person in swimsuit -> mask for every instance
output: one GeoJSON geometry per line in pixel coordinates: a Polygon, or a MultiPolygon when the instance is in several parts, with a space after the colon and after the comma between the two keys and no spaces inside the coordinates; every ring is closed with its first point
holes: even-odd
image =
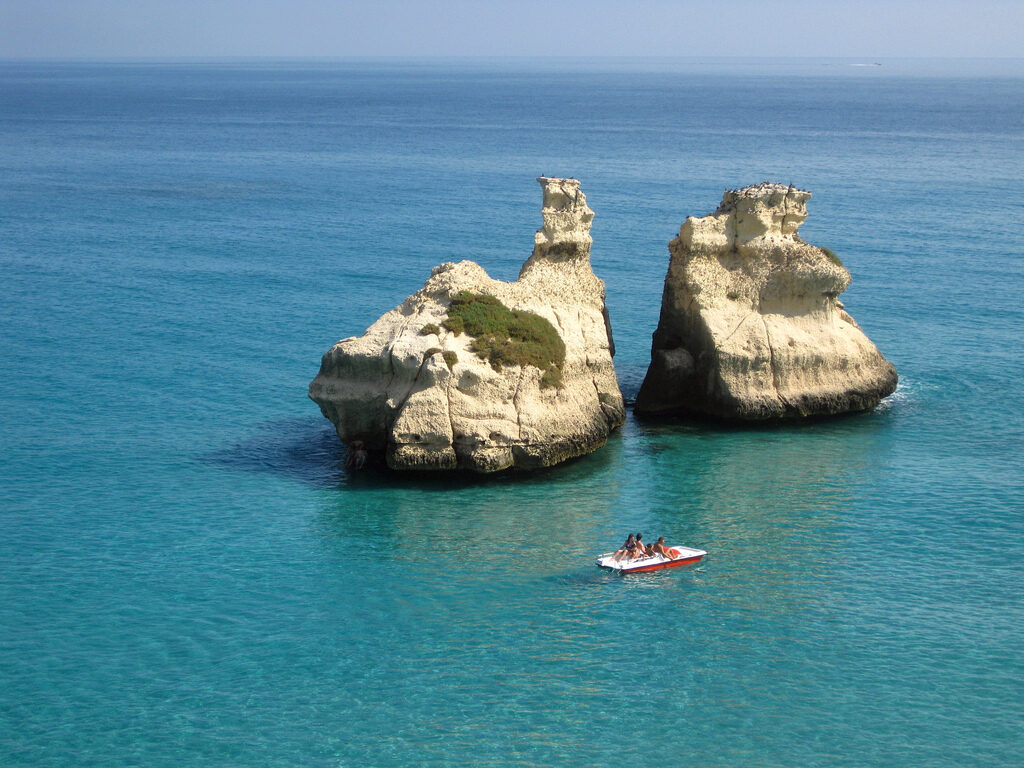
{"type": "Polygon", "coordinates": [[[652,554],[652,550],[645,545],[642,541],[642,533],[637,533],[635,536],[635,551],[633,555],[633,559],[650,556],[652,554]]]}
{"type": "Polygon", "coordinates": [[[666,546],[664,537],[660,537],[650,548],[651,554],[660,555],[668,559],[674,559],[675,556],[672,551],[666,546]]]}
{"type": "Polygon", "coordinates": [[[363,441],[359,440],[355,440],[350,444],[346,459],[346,467],[359,470],[365,466],[367,459],[367,453],[363,441]]]}
{"type": "Polygon", "coordinates": [[[631,532],[622,546],[615,552],[612,559],[616,562],[628,556],[631,560],[633,550],[635,547],[635,542],[633,534],[631,532]]]}

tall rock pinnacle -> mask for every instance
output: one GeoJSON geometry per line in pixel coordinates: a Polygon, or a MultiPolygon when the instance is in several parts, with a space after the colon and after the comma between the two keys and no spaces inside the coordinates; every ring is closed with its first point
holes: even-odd
{"type": "Polygon", "coordinates": [[[651,364],[636,401],[637,414],[700,413],[733,419],[760,420],[834,414],[871,408],[896,388],[897,374],[837,299],[850,283],[850,274],[830,250],[807,244],[796,232],[807,217],[808,192],[777,184],[765,183],[727,192],[714,214],[686,219],[677,238],[668,243],[671,256],[665,283],[660,320],[653,339],[651,364]]]}

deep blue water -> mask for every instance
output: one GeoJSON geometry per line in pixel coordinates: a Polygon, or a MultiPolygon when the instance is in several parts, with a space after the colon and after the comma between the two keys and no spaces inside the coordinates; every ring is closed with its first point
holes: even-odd
{"type": "Polygon", "coordinates": [[[771,766],[1019,766],[1024,763],[1024,307],[1024,62],[897,62],[858,68],[844,62],[401,62],[0,65],[0,764],[7,766],[602,766],[644,759],[644,765],[771,766]],[[725,188],[771,179],[813,190],[804,237],[839,253],[855,278],[844,304],[902,375],[900,389],[872,413],[797,426],[736,429],[692,422],[631,422],[595,455],[540,474],[434,480],[373,471],[347,476],[334,432],[305,394],[323,352],[417,290],[438,262],[470,258],[503,279],[515,278],[540,223],[539,174],[577,176],[595,213],[593,265],[606,282],[623,392],[634,396],[645,371],[668,257],[666,245],[686,216],[713,211],[725,188]],[[621,578],[599,572],[591,562],[630,529],[710,550],[706,564],[688,571],[621,578]]]}

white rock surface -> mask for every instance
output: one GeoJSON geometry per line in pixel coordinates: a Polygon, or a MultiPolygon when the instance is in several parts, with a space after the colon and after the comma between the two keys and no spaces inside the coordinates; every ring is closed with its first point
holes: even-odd
{"type": "Polygon", "coordinates": [[[513,283],[494,280],[475,262],[445,263],[435,268],[423,288],[375,322],[362,336],[342,340],[324,355],[320,371],[309,387],[309,395],[335,425],[340,439],[348,445],[361,440],[370,451],[385,451],[388,466],[398,469],[469,469],[486,473],[512,467],[529,469],[552,465],[602,447],[610,431],[624,422],[624,407],[612,361],[614,350],[604,302],[604,283],[594,275],[590,263],[592,214],[576,179],[541,178],[544,224],[536,234],[534,251],[513,283]],[[532,366],[506,366],[499,373],[470,349],[472,338],[465,333],[457,336],[443,328],[451,297],[461,291],[494,296],[510,309],[530,311],[547,319],[558,330],[566,348],[561,387],[541,387],[541,371],[532,366]],[[449,370],[442,353],[453,352],[458,359],[449,370]],[[422,328],[437,325],[440,333],[423,335],[422,328]]]}
{"type": "Polygon", "coordinates": [[[838,297],[850,284],[850,274],[829,251],[805,243],[796,232],[807,217],[808,192],[768,182],[738,190],[727,190],[719,207],[711,216],[688,218],[669,247],[671,258],[665,284],[660,321],[652,344],[652,361],[635,405],[638,414],[694,412],[736,419],[758,420],[834,414],[871,408],[896,388],[897,374],[844,308],[838,297]]]}

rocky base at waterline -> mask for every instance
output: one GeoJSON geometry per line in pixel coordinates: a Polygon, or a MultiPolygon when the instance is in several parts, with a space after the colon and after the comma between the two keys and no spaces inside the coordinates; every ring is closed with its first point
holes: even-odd
{"type": "Polygon", "coordinates": [[[726,191],[719,209],[709,216],[688,218],[669,247],[671,258],[664,289],[660,320],[653,339],[651,364],[636,401],[637,414],[698,413],[739,420],[761,420],[808,417],[869,409],[896,389],[897,373],[846,311],[838,297],[850,284],[851,276],[834,253],[804,242],[796,231],[806,219],[809,192],[773,183],[726,191]]]}
{"type": "Polygon", "coordinates": [[[320,371],[308,391],[347,445],[359,441],[370,451],[384,451],[388,466],[399,469],[498,471],[509,468],[533,469],[553,465],[602,447],[611,431],[624,422],[625,409],[612,362],[614,352],[605,305],[604,283],[595,276],[590,265],[590,227],[593,215],[575,179],[539,178],[543,191],[543,225],[535,237],[535,248],[514,283],[494,280],[472,260],[436,266],[424,287],[374,323],[362,336],[341,340],[324,355],[320,371]]]}

